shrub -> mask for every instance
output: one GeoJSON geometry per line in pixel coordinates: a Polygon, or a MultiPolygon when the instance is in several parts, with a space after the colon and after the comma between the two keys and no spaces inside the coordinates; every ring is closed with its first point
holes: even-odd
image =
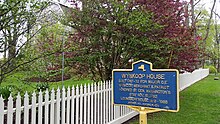
{"type": "Polygon", "coordinates": [[[205,66],[205,68],[208,68],[210,73],[217,73],[217,69],[212,65],[208,66],[205,66]]]}
{"type": "Polygon", "coordinates": [[[49,89],[49,84],[47,83],[38,83],[36,86],[37,91],[46,91],[44,90],[49,89]]]}
{"type": "Polygon", "coordinates": [[[0,87],[0,97],[1,95],[4,99],[8,99],[11,93],[12,89],[12,87],[8,86],[3,86],[5,87],[0,87]]]}

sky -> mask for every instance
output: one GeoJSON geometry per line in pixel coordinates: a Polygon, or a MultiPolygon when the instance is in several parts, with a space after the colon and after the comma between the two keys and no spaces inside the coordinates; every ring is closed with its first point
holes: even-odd
{"type": "MultiPolygon", "coordinates": [[[[200,0],[200,1],[198,5],[195,7],[202,6],[210,13],[212,7],[214,2],[214,0],[200,0]]],[[[216,3],[214,11],[216,11],[216,14],[217,12],[220,16],[220,0],[216,0],[216,3]]],[[[199,1],[199,0],[195,0],[195,3],[199,1]]],[[[188,2],[191,0],[187,0],[188,2]]],[[[220,21],[220,18],[219,19],[220,21]]]]}

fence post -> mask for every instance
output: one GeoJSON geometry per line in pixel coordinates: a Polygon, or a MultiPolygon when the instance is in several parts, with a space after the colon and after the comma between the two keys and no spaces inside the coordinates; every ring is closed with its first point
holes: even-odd
{"type": "Polygon", "coordinates": [[[67,108],[66,117],[66,124],[69,124],[70,122],[70,88],[68,85],[67,92],[67,103],[66,110],[67,108]]]}
{"type": "Polygon", "coordinates": [[[20,124],[21,122],[21,98],[20,93],[18,93],[16,101],[16,124],[20,124]]]}
{"type": "Polygon", "coordinates": [[[66,92],[64,87],[63,85],[62,92],[62,106],[61,110],[62,114],[61,122],[63,122],[60,124],[65,124],[65,100],[66,92]]]}
{"type": "Polygon", "coordinates": [[[84,113],[84,120],[83,118],[84,122],[82,123],[87,124],[87,120],[88,121],[86,117],[87,113],[87,102],[86,104],[87,96],[87,87],[85,83],[84,86],[84,90],[83,95],[84,93],[84,99],[83,97],[84,101],[84,107],[83,105],[84,113]]]}
{"type": "Polygon", "coordinates": [[[104,117],[103,122],[105,124],[106,122],[106,80],[103,84],[103,97],[104,95],[103,100],[103,119],[104,117]]]}
{"type": "Polygon", "coordinates": [[[45,116],[45,122],[43,123],[48,124],[49,122],[49,93],[48,88],[45,93],[45,114],[44,112],[45,116]]]}
{"type": "Polygon", "coordinates": [[[54,109],[55,99],[55,93],[54,89],[52,89],[51,94],[51,99],[50,112],[50,124],[54,124],[54,121],[55,117],[54,119],[55,113],[54,109]]]}
{"type": "Polygon", "coordinates": [[[12,124],[13,120],[13,99],[11,95],[11,93],[8,99],[8,104],[7,109],[8,107],[7,112],[7,124],[12,124]]]}
{"type": "Polygon", "coordinates": [[[92,112],[90,110],[91,103],[89,102],[91,101],[90,96],[91,94],[90,89],[90,87],[91,89],[90,84],[88,84],[88,102],[87,106],[88,104],[87,117],[87,123],[90,124],[90,115],[92,112]]]}
{"type": "Polygon", "coordinates": [[[92,83],[91,86],[91,104],[92,102],[91,107],[91,124],[95,123],[94,122],[94,114],[96,114],[92,111],[94,111],[94,83],[92,83]]]}
{"type": "Polygon", "coordinates": [[[27,92],[25,93],[24,104],[24,123],[27,124],[29,123],[29,96],[27,92]]]}
{"type": "Polygon", "coordinates": [[[0,123],[3,124],[4,122],[4,100],[2,96],[0,96],[0,123]]]}
{"type": "Polygon", "coordinates": [[[38,98],[38,124],[42,124],[42,118],[43,114],[42,107],[43,105],[42,104],[43,100],[42,91],[40,90],[38,98]]]}
{"type": "Polygon", "coordinates": [[[96,84],[98,85],[98,88],[97,93],[98,97],[97,100],[98,100],[97,103],[98,101],[97,106],[97,110],[98,108],[97,113],[97,124],[100,124],[100,83],[96,84]]]}
{"type": "Polygon", "coordinates": [[[94,124],[97,124],[97,86],[98,85],[94,84],[94,124]]]}
{"type": "Polygon", "coordinates": [[[56,113],[55,120],[55,124],[60,124],[60,90],[58,87],[57,92],[56,96],[57,94],[56,99],[56,112],[55,115],[56,113]]]}
{"type": "Polygon", "coordinates": [[[79,122],[79,86],[77,84],[76,89],[76,118],[75,121],[76,119],[76,124],[80,123],[79,122]]]}
{"type": "Polygon", "coordinates": [[[71,124],[75,124],[74,120],[75,114],[75,97],[74,99],[75,95],[75,88],[76,87],[72,86],[72,91],[71,96],[72,94],[71,99],[71,124]]]}
{"type": "Polygon", "coordinates": [[[83,87],[81,83],[80,88],[80,124],[84,123],[82,122],[83,118],[83,87]]]}
{"type": "Polygon", "coordinates": [[[99,124],[103,124],[103,109],[104,111],[103,104],[103,86],[104,82],[101,82],[100,85],[100,121],[101,123],[99,124]]]}
{"type": "Polygon", "coordinates": [[[111,112],[110,116],[110,120],[113,120],[114,118],[114,113],[112,112],[114,112],[113,108],[114,110],[114,107],[112,103],[112,94],[111,85],[111,81],[109,81],[109,104],[110,114],[111,112]]]}
{"type": "MultiPolygon", "coordinates": [[[[36,124],[36,94],[35,91],[32,95],[32,105],[31,112],[32,110],[31,119],[31,124],[36,124]]],[[[16,108],[17,110],[17,107],[16,108]]],[[[16,116],[17,118],[17,115],[16,116]]]]}

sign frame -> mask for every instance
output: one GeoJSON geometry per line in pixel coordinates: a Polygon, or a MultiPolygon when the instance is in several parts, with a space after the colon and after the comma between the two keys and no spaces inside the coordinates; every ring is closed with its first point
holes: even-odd
{"type": "Polygon", "coordinates": [[[180,92],[179,85],[179,71],[176,69],[153,69],[153,67],[152,63],[144,60],[139,60],[137,61],[132,63],[132,68],[130,69],[113,69],[112,74],[112,103],[115,105],[121,105],[126,106],[130,108],[134,108],[138,109],[142,108],[143,110],[143,108],[151,111],[162,111],[177,112],[179,111],[179,90],[180,92]],[[149,65],[150,67],[150,71],[153,72],[176,72],[176,98],[177,96],[176,101],[177,99],[176,104],[176,108],[178,109],[174,110],[164,109],[159,108],[155,108],[143,106],[144,107],[140,106],[131,105],[123,104],[116,104],[114,101],[114,82],[115,84],[114,79],[114,72],[130,72],[134,71],[134,65],[138,63],[139,63],[142,62],[149,65]]]}

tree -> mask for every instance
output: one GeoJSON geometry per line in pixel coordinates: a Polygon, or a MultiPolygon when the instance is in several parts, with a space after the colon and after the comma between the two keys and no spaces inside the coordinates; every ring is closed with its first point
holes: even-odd
{"type": "MultiPolygon", "coordinates": [[[[1,61],[1,65],[0,66],[1,70],[0,83],[4,79],[5,75],[12,72],[13,70],[17,69],[20,65],[17,65],[16,61],[21,49],[29,42],[31,41],[30,39],[34,36],[36,32],[30,34],[32,28],[36,26],[37,18],[38,20],[41,16],[41,12],[47,7],[48,3],[46,2],[42,2],[26,0],[19,0],[21,1],[13,0],[7,0],[0,4],[0,35],[1,39],[0,44],[0,49],[1,49],[0,53],[4,53],[4,60],[1,61]]],[[[22,63],[21,65],[22,65],[26,63],[22,63]]]]}
{"type": "Polygon", "coordinates": [[[159,44],[165,41],[157,42],[153,42],[150,45],[149,42],[156,37],[156,33],[160,26],[152,21],[152,13],[146,12],[140,8],[142,7],[134,6],[128,2],[122,1],[117,1],[111,0],[109,1],[90,0],[86,1],[83,1],[84,5],[82,11],[80,8],[72,10],[72,17],[69,18],[67,25],[72,27],[77,31],[71,37],[73,42],[76,49],[72,58],[72,63],[77,70],[77,74],[84,74],[93,73],[93,79],[98,79],[107,80],[111,79],[111,72],[113,68],[125,68],[130,67],[128,61],[134,59],[142,59],[142,56],[150,55],[150,49],[155,51],[160,48],[159,44]]]}
{"type": "Polygon", "coordinates": [[[198,47],[193,47],[196,46],[195,42],[189,43],[193,40],[191,29],[186,28],[183,11],[184,5],[185,4],[178,1],[150,0],[146,1],[140,0],[133,1],[99,0],[92,1],[88,0],[86,1],[82,0],[83,6],[81,9],[78,5],[81,1],[72,1],[75,6],[70,17],[66,22],[66,24],[71,26],[76,30],[72,36],[72,39],[75,44],[77,50],[74,54],[73,59],[73,64],[80,71],[85,74],[85,72],[90,72],[93,74],[92,78],[97,77],[98,79],[107,80],[111,79],[111,72],[113,68],[126,68],[130,67],[129,60],[135,60],[144,59],[153,63],[156,68],[175,68],[192,71],[197,61],[195,56],[198,54],[198,47]],[[183,61],[180,57],[180,54],[185,57],[183,61]],[[191,51],[195,54],[189,57],[191,51]]]}
{"type": "Polygon", "coordinates": [[[194,38],[194,29],[193,27],[189,27],[187,23],[185,22],[188,22],[188,17],[189,15],[186,10],[185,7],[188,3],[172,0],[146,0],[148,1],[142,0],[136,0],[134,4],[143,5],[145,10],[149,11],[154,13],[153,20],[161,25],[163,25],[163,29],[161,30],[160,35],[157,39],[164,38],[168,38],[173,47],[169,48],[170,53],[171,54],[166,56],[170,56],[169,62],[168,66],[170,67],[168,68],[177,68],[180,70],[190,71],[190,72],[194,70],[196,65],[198,64],[198,61],[199,47],[194,38]]]}
{"type": "Polygon", "coordinates": [[[61,80],[62,59],[62,54],[64,51],[65,57],[65,62],[66,60],[65,67],[65,71],[68,71],[69,67],[68,62],[68,57],[71,56],[72,51],[74,50],[74,46],[70,42],[66,41],[67,37],[64,33],[64,31],[66,35],[67,33],[64,28],[68,28],[58,23],[55,24],[49,26],[51,27],[49,27],[45,28],[40,31],[39,32],[36,36],[35,39],[36,39],[34,43],[33,42],[30,48],[24,49],[20,55],[24,59],[21,61],[30,61],[34,58],[38,58],[37,60],[30,63],[24,67],[23,66],[23,70],[27,71],[32,73],[32,77],[41,78],[45,80],[49,81],[57,76],[58,81],[59,80],[61,80]],[[59,76],[61,78],[59,79],[58,78],[59,76]]]}
{"type": "MultiPolygon", "coordinates": [[[[202,44],[203,50],[202,55],[204,56],[201,56],[203,67],[205,63],[205,60],[210,60],[212,64],[216,67],[217,67],[218,49],[217,40],[219,39],[217,38],[218,32],[217,34],[219,25],[214,23],[216,23],[216,21],[210,16],[212,16],[211,13],[213,12],[210,13],[200,5],[201,6],[197,6],[195,12],[197,15],[200,14],[197,17],[196,23],[197,33],[198,36],[201,37],[202,40],[200,41],[202,44]]],[[[213,9],[212,7],[212,10],[214,13],[213,9]]],[[[214,8],[214,3],[213,6],[214,8]]]]}

